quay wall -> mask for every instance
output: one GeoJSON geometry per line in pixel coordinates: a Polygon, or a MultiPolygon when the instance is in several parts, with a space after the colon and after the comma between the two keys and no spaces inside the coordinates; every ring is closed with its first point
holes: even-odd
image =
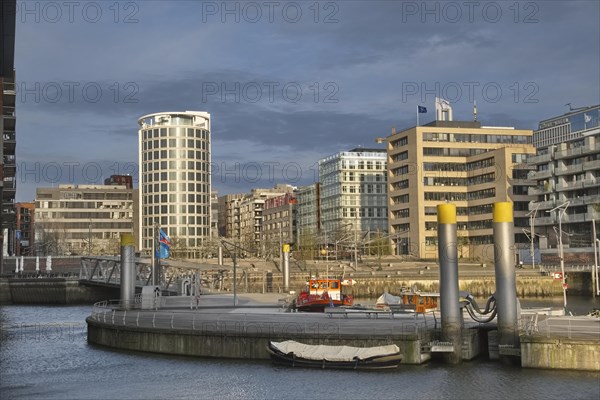
{"type": "Polygon", "coordinates": [[[317,335],[301,332],[293,332],[281,333],[273,332],[269,334],[245,331],[239,332],[202,332],[193,330],[142,328],[109,324],[97,321],[92,318],[87,318],[88,330],[88,342],[113,348],[120,349],[178,355],[222,358],[245,359],[269,359],[269,354],[266,349],[269,341],[297,340],[309,344],[342,345],[361,347],[368,347],[392,344],[398,345],[403,356],[402,364],[420,364],[429,359],[429,355],[421,353],[421,341],[418,334],[406,334],[390,336],[372,335],[365,336],[355,334],[347,337],[337,336],[317,335]]]}
{"type": "MultiPolygon", "coordinates": [[[[108,299],[115,299],[119,297],[118,288],[80,285],[76,278],[45,278],[0,278],[0,304],[74,304],[91,303],[108,299]]],[[[418,275],[404,276],[390,274],[385,276],[358,276],[354,278],[355,284],[347,288],[347,292],[360,299],[375,299],[386,291],[393,294],[398,294],[401,287],[415,287],[423,291],[439,292],[439,276],[422,276],[418,275]]],[[[562,295],[561,282],[553,279],[549,276],[537,276],[525,275],[517,277],[517,293],[519,297],[549,297],[562,295]]],[[[272,292],[283,293],[281,274],[255,273],[238,279],[238,291],[252,293],[272,292]]],[[[475,297],[487,297],[495,292],[495,280],[493,276],[482,276],[478,277],[462,277],[459,282],[459,290],[472,293],[475,297]]],[[[569,283],[569,295],[586,294],[590,283],[583,273],[571,273],[569,283]]],[[[292,274],[290,284],[290,290],[301,291],[306,281],[306,274],[292,274]]],[[[223,286],[226,291],[232,291],[232,281],[226,279],[223,286]]]]}
{"type": "MultiPolygon", "coordinates": [[[[402,287],[415,288],[422,291],[439,292],[439,277],[437,273],[429,273],[427,274],[389,274],[381,276],[353,276],[352,278],[356,283],[346,289],[347,293],[359,298],[375,299],[385,292],[398,295],[402,287]]],[[[522,297],[550,297],[562,295],[562,289],[561,282],[555,280],[550,276],[538,275],[517,275],[517,296],[522,297]]],[[[282,279],[281,273],[270,273],[254,274],[250,273],[247,278],[238,279],[238,290],[246,290],[251,293],[272,292],[283,292],[282,279]]],[[[467,276],[459,278],[459,290],[469,292],[476,297],[488,297],[496,291],[494,275],[485,275],[483,276],[467,276]]],[[[573,295],[586,294],[585,286],[590,284],[582,278],[576,280],[574,276],[583,274],[571,274],[572,278],[570,285],[569,294],[573,295]]],[[[290,289],[298,292],[302,290],[307,279],[307,274],[292,274],[290,278],[290,289]]],[[[231,282],[226,282],[224,289],[230,290],[231,282]]]]}
{"type": "Polygon", "coordinates": [[[119,294],[119,288],[99,287],[92,287],[80,285],[78,278],[33,278],[29,279],[9,278],[7,279],[0,279],[0,304],[60,304],[64,305],[69,304],[88,304],[112,298],[118,298],[119,294]]]}
{"type": "Polygon", "coordinates": [[[561,338],[551,338],[539,336],[521,336],[521,366],[528,368],[555,369],[588,370],[591,371],[600,371],[600,343],[596,340],[589,340],[561,338]]]}

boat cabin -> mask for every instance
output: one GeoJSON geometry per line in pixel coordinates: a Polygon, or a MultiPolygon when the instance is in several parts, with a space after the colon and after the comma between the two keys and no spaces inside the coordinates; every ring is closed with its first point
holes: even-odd
{"type": "Polygon", "coordinates": [[[341,291],[341,283],[339,279],[329,279],[315,278],[309,280],[307,290],[304,290],[311,295],[316,295],[320,296],[327,292],[329,297],[333,300],[342,300],[341,291]]]}
{"type": "Polygon", "coordinates": [[[414,309],[415,312],[419,313],[423,313],[431,311],[436,310],[438,306],[438,301],[440,294],[431,292],[417,292],[410,291],[406,292],[402,292],[400,296],[402,300],[401,302],[405,308],[410,309],[414,309]]]}

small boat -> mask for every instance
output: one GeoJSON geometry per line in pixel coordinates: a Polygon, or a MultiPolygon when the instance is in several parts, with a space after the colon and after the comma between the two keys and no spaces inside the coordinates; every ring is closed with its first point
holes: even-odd
{"type": "Polygon", "coordinates": [[[437,310],[438,306],[439,293],[415,291],[411,290],[403,290],[400,294],[400,296],[395,296],[385,292],[377,299],[376,306],[378,308],[387,308],[404,310],[410,312],[424,313],[437,310]]]}
{"type": "Polygon", "coordinates": [[[365,348],[345,346],[310,345],[292,341],[269,342],[267,349],[274,364],[296,367],[306,367],[328,369],[384,369],[397,368],[402,358],[397,345],[389,345],[365,348]]]}
{"type": "Polygon", "coordinates": [[[342,294],[341,289],[343,285],[340,279],[328,279],[315,278],[309,280],[306,286],[296,299],[296,308],[298,311],[323,312],[326,307],[348,306],[352,306],[353,302],[353,296],[342,294]]]}

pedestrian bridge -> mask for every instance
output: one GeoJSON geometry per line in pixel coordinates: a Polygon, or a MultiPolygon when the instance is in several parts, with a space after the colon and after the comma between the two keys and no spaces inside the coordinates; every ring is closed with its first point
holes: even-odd
{"type": "MultiPolygon", "coordinates": [[[[211,264],[186,261],[170,260],[161,262],[161,272],[158,282],[163,290],[176,290],[177,283],[197,275],[205,275],[204,280],[208,286],[214,286],[215,281],[222,280],[229,270],[227,267],[211,264]]],[[[81,257],[80,272],[80,284],[111,287],[120,287],[121,269],[120,256],[108,256],[106,257],[81,257]]],[[[139,288],[152,284],[152,260],[148,258],[135,258],[135,286],[139,288]]]]}

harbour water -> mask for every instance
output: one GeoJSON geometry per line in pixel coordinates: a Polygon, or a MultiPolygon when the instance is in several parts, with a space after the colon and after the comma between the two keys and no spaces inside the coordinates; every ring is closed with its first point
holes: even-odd
{"type": "MultiPolygon", "coordinates": [[[[90,314],[91,306],[0,306],[0,399],[261,399],[564,399],[600,399],[600,373],[592,372],[524,369],[484,360],[465,362],[458,366],[449,366],[435,361],[419,366],[401,365],[396,371],[370,372],[293,369],[272,366],[268,361],[204,359],[118,351],[87,344],[85,318],[90,314]]],[[[598,301],[576,299],[571,302],[572,309],[583,310],[598,306],[598,301]]],[[[560,306],[562,299],[524,301],[523,306],[560,306]]]]}

